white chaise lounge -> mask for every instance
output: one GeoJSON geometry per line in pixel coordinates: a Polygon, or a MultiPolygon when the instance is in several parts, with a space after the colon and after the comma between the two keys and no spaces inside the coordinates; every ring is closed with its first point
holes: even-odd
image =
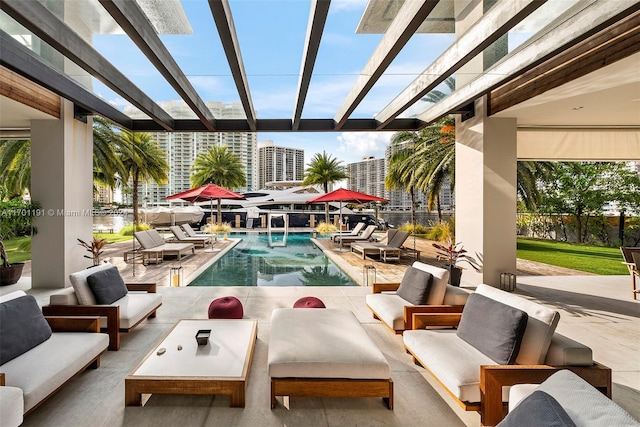
{"type": "Polygon", "coordinates": [[[383,397],[389,409],[393,409],[393,383],[388,362],[351,311],[337,309],[307,308],[282,308],[273,311],[268,352],[268,372],[271,379],[271,408],[277,404],[276,396],[339,397],[383,397]]]}

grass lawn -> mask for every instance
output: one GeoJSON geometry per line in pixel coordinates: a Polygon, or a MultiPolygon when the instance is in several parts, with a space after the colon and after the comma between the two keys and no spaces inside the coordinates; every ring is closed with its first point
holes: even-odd
{"type": "Polygon", "coordinates": [[[16,238],[5,240],[3,242],[8,257],[9,263],[13,263],[26,261],[31,259],[31,255],[30,248],[26,251],[19,249],[20,244],[28,242],[30,240],[30,236],[24,236],[16,238]]]}
{"type": "Polygon", "coordinates": [[[517,238],[517,257],[523,259],[601,275],[621,275],[628,274],[627,267],[621,263],[623,259],[619,248],[603,247],[536,239],[517,238]]]}
{"type": "MultiPolygon", "coordinates": [[[[29,242],[30,236],[25,236],[3,241],[8,258],[10,263],[21,262],[31,259],[31,254],[30,247],[26,250],[20,250],[19,246],[22,242],[29,242]]],[[[132,236],[124,236],[120,234],[110,233],[95,233],[94,236],[98,238],[106,238],[107,244],[127,241],[131,241],[132,236]]]]}

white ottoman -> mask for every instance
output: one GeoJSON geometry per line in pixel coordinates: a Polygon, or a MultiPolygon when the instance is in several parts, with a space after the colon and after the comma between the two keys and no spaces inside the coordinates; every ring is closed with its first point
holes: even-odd
{"type": "Polygon", "coordinates": [[[275,406],[277,396],[350,397],[383,397],[389,408],[393,409],[393,384],[389,365],[381,351],[377,348],[353,313],[346,310],[328,309],[284,308],[274,310],[272,315],[271,330],[268,351],[268,372],[271,378],[271,407],[275,406]]]}

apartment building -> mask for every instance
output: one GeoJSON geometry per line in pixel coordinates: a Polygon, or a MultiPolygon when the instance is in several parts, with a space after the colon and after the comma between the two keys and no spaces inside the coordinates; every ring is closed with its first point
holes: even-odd
{"type": "Polygon", "coordinates": [[[258,143],[258,146],[257,189],[267,188],[267,183],[274,182],[283,182],[300,181],[304,179],[304,150],[292,148],[275,146],[273,140],[266,140],[258,143]]]}
{"type": "MultiPolygon", "coordinates": [[[[140,195],[142,203],[151,204],[165,204],[164,197],[191,188],[191,168],[198,154],[206,151],[209,147],[226,145],[229,150],[239,156],[245,168],[247,182],[247,186],[235,190],[242,191],[249,191],[257,188],[257,135],[252,132],[151,132],[152,137],[157,141],[160,148],[167,153],[170,168],[168,184],[160,186],[152,182],[140,184],[140,195]]],[[[215,117],[222,119],[237,119],[245,117],[244,111],[240,103],[227,104],[219,102],[207,101],[205,103],[215,117]]],[[[174,100],[159,103],[161,107],[175,118],[190,119],[196,118],[192,110],[182,100],[174,100]]],[[[131,108],[124,112],[133,117],[141,115],[131,108]]]]}

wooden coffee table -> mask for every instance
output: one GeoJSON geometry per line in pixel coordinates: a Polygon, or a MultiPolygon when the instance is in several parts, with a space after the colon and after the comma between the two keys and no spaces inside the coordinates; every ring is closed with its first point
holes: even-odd
{"type": "Polygon", "coordinates": [[[142,361],[125,379],[125,406],[142,406],[142,394],[159,394],[230,395],[230,407],[244,407],[247,382],[257,335],[257,320],[219,320],[180,320],[171,330],[146,356],[142,361]],[[209,341],[206,345],[198,346],[195,337],[199,329],[211,329],[209,341]]]}

